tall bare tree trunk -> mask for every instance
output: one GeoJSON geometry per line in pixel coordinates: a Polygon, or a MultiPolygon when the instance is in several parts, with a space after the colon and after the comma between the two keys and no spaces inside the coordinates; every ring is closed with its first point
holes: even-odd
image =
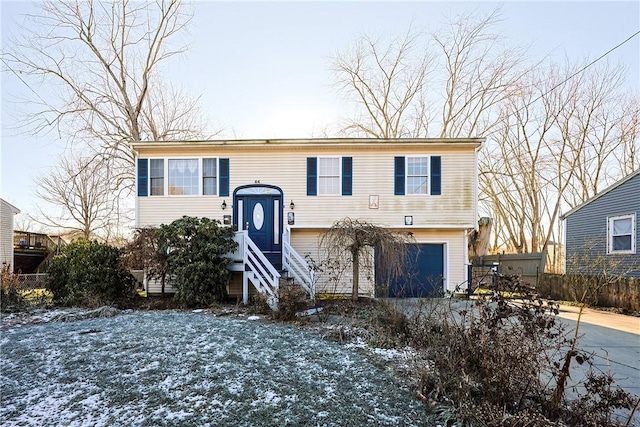
{"type": "Polygon", "coordinates": [[[352,302],[358,302],[359,286],[359,268],[360,248],[352,251],[352,272],[353,276],[352,289],[352,302]]]}

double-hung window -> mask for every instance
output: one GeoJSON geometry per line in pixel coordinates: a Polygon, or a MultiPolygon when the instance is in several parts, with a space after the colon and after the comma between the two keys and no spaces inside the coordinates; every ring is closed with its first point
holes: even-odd
{"type": "Polygon", "coordinates": [[[150,172],[149,176],[150,186],[150,196],[160,196],[164,195],[164,159],[150,159],[150,172]]]}
{"type": "Polygon", "coordinates": [[[318,195],[340,195],[340,157],[333,157],[331,158],[318,158],[318,195]]]}
{"type": "Polygon", "coordinates": [[[394,160],[394,194],[402,196],[407,195],[442,195],[441,181],[442,177],[441,170],[441,156],[397,156],[394,160]]]}
{"type": "Polygon", "coordinates": [[[407,162],[406,185],[407,194],[428,194],[428,157],[406,157],[407,162]]]}
{"type": "Polygon", "coordinates": [[[636,253],[635,239],[636,233],[635,229],[636,223],[635,213],[634,214],[612,217],[608,217],[608,253],[613,254],[632,254],[636,253]]]}
{"type": "Polygon", "coordinates": [[[213,158],[206,158],[202,160],[202,173],[203,195],[217,195],[217,159],[213,158]]]}
{"type": "Polygon", "coordinates": [[[197,195],[199,188],[199,174],[198,159],[168,159],[168,172],[169,186],[168,191],[169,195],[197,195]]]}
{"type": "Polygon", "coordinates": [[[328,195],[333,195],[352,196],[352,191],[353,165],[352,157],[309,157],[307,160],[307,196],[328,195]]]}

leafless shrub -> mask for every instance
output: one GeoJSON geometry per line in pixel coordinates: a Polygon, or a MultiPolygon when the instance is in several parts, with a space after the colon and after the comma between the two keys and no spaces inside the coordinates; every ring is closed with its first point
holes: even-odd
{"type": "Polygon", "coordinates": [[[622,424],[612,419],[613,411],[633,408],[635,401],[629,393],[614,387],[611,376],[607,374],[596,374],[591,370],[589,356],[578,349],[563,326],[555,317],[558,309],[557,305],[542,300],[514,276],[500,276],[492,292],[482,296],[460,309],[448,298],[420,304],[408,314],[393,303],[382,303],[377,314],[372,316],[371,330],[380,336],[369,336],[370,343],[387,347],[412,345],[417,354],[410,380],[417,389],[418,398],[426,403],[442,425],[520,426],[543,426],[554,425],[617,426],[622,424]],[[583,365],[588,371],[583,393],[574,400],[566,398],[564,388],[559,392],[557,384],[563,380],[563,361],[567,356],[583,365]],[[561,393],[557,407],[555,400],[556,393],[561,393]]]}
{"type": "Polygon", "coordinates": [[[25,307],[26,303],[20,292],[22,283],[21,275],[12,273],[9,266],[4,266],[0,271],[0,307],[2,312],[19,310],[25,307]]]}

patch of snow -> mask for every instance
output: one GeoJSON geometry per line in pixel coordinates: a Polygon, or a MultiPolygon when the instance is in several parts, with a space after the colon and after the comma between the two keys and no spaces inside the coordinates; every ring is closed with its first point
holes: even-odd
{"type": "MultiPolygon", "coordinates": [[[[182,312],[146,312],[142,313],[122,313],[112,318],[90,318],[73,322],[55,322],[3,324],[0,365],[0,418],[5,426],[55,425],[86,426],[141,425],[255,426],[310,425],[341,426],[345,425],[402,426],[425,425],[428,418],[425,407],[407,390],[398,385],[390,372],[373,364],[358,347],[349,347],[321,340],[318,334],[288,326],[182,312]],[[93,330],[101,333],[81,334],[93,330]]],[[[411,356],[409,351],[389,351],[374,349],[371,353],[385,360],[400,359],[411,356]]]]}
{"type": "Polygon", "coordinates": [[[247,318],[247,320],[254,321],[256,320],[260,320],[260,317],[258,316],[252,315],[247,318]]]}

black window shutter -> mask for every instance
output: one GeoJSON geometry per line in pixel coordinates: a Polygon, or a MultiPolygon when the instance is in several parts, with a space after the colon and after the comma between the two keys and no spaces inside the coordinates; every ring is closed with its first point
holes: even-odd
{"type": "Polygon", "coordinates": [[[431,191],[430,195],[441,195],[441,156],[431,156],[430,161],[431,182],[430,187],[431,191]]]}
{"type": "Polygon", "coordinates": [[[405,156],[396,156],[394,163],[394,195],[405,195],[405,156]]]}
{"type": "Polygon", "coordinates": [[[230,188],[229,175],[230,172],[229,167],[229,158],[219,158],[219,196],[229,196],[229,186],[230,188]]]}
{"type": "Polygon", "coordinates": [[[138,176],[137,183],[137,188],[138,196],[148,196],[148,184],[149,174],[148,159],[144,158],[139,158],[137,161],[138,176]]]}
{"type": "Polygon", "coordinates": [[[352,196],[352,157],[342,157],[342,196],[352,196]]]}
{"type": "Polygon", "coordinates": [[[308,157],[307,160],[307,196],[317,196],[317,157],[308,157]]]}

